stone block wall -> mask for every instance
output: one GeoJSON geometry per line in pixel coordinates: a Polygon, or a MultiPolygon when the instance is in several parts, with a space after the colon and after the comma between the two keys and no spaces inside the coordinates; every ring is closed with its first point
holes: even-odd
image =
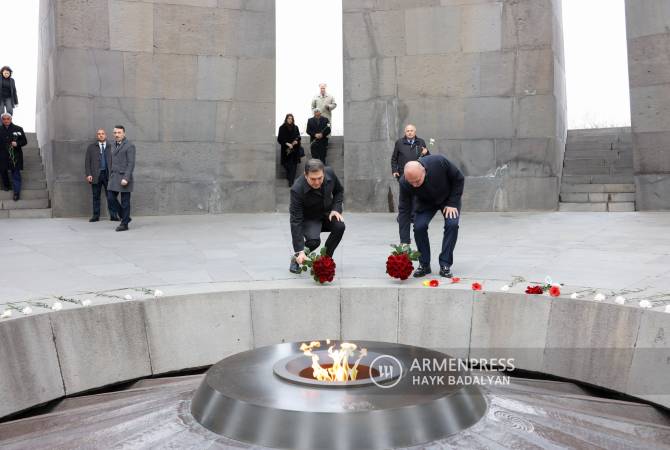
{"type": "Polygon", "coordinates": [[[84,152],[99,127],[106,128],[110,139],[114,124],[122,124],[137,148],[133,214],[179,214],[236,211],[269,211],[274,209],[275,137],[274,121],[275,101],[275,2],[271,0],[41,0],[37,129],[51,193],[54,216],[87,215],[90,211],[90,188],[84,181],[84,152]]]}
{"type": "Polygon", "coordinates": [[[566,104],[562,25],[560,1],[552,0],[371,0],[365,1],[343,0],[345,129],[345,179],[348,209],[363,211],[389,211],[389,197],[396,196],[397,187],[390,170],[390,158],[395,140],[402,136],[405,123],[415,123],[420,137],[437,140],[433,153],[442,153],[458,165],[467,177],[463,208],[471,211],[552,210],[557,208],[566,130],[566,104]]]}
{"type": "Polygon", "coordinates": [[[670,210],[670,5],[667,0],[626,0],[626,12],[631,113],[631,123],[633,135],[634,167],[636,190],[636,206],[638,210],[670,210]]]}

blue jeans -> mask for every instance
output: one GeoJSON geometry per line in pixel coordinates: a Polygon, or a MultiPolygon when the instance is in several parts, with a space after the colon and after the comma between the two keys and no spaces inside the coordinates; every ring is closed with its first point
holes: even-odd
{"type": "MultiPolygon", "coordinates": [[[[433,210],[416,211],[414,221],[414,236],[418,251],[421,253],[419,261],[422,266],[430,266],[431,255],[430,252],[430,244],[428,234],[429,223],[439,209],[431,209],[433,210]]],[[[444,218],[444,229],[441,252],[439,256],[439,262],[441,267],[451,267],[453,263],[453,252],[457,241],[459,225],[460,213],[458,218],[444,218]]]]}
{"type": "Polygon", "coordinates": [[[12,179],[13,191],[15,194],[19,194],[21,190],[21,186],[22,180],[21,175],[21,171],[17,169],[12,169],[11,171],[12,179]]]}

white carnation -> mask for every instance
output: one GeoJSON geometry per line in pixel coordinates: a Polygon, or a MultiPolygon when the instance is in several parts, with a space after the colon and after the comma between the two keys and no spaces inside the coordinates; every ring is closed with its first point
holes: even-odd
{"type": "Polygon", "coordinates": [[[131,300],[133,299],[132,295],[128,294],[127,294],[123,297],[127,300],[131,300]]]}
{"type": "Polygon", "coordinates": [[[92,300],[88,299],[86,299],[81,302],[82,306],[87,307],[85,306],[90,306],[92,304],[92,300]]]}
{"type": "Polygon", "coordinates": [[[670,305],[666,305],[665,308],[665,313],[670,313],[670,305]]]}
{"type": "Polygon", "coordinates": [[[623,296],[617,296],[615,299],[615,301],[617,304],[624,305],[626,300],[623,296]]]}
{"type": "Polygon", "coordinates": [[[32,308],[29,306],[27,306],[23,308],[21,312],[26,315],[31,314],[32,312],[32,308]]]}
{"type": "Polygon", "coordinates": [[[580,298],[579,294],[577,293],[572,293],[570,297],[572,299],[576,299],[580,298]]]}
{"type": "Polygon", "coordinates": [[[63,307],[62,303],[58,302],[56,302],[52,305],[51,309],[55,311],[58,311],[62,309],[63,307]]]}
{"type": "Polygon", "coordinates": [[[499,289],[502,291],[509,291],[510,287],[509,285],[504,285],[499,289]]]}
{"type": "Polygon", "coordinates": [[[605,295],[601,293],[597,293],[594,297],[594,300],[600,302],[604,301],[606,297],[605,295]]]}
{"type": "Polygon", "coordinates": [[[163,291],[156,289],[158,290],[154,290],[154,297],[160,297],[164,295],[163,291]]]}
{"type": "Polygon", "coordinates": [[[639,302],[639,306],[642,308],[651,308],[652,306],[651,302],[647,300],[642,300],[639,302]]]}
{"type": "Polygon", "coordinates": [[[2,314],[1,313],[0,318],[7,318],[11,317],[12,313],[12,310],[6,309],[8,310],[4,310],[2,314]]]}

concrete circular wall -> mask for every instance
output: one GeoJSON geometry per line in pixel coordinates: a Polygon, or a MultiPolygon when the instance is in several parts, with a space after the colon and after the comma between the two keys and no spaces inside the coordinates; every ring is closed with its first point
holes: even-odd
{"type": "Polygon", "coordinates": [[[670,379],[667,375],[670,349],[664,330],[670,330],[670,313],[608,303],[505,292],[473,292],[468,284],[426,288],[383,285],[373,281],[351,280],[332,286],[296,286],[286,282],[263,282],[216,284],[166,289],[166,296],[157,297],[132,291],[133,300],[124,300],[125,290],[95,298],[93,306],[83,307],[66,302],[64,310],[4,319],[0,324],[0,418],[60,397],[128,380],[210,365],[233,353],[274,343],[320,339],[375,340],[417,345],[437,349],[461,358],[514,358],[517,368],[545,373],[596,385],[670,407],[670,379]]]}

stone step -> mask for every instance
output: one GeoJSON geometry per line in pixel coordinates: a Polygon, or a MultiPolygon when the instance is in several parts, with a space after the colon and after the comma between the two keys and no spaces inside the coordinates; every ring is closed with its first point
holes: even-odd
{"type": "Polygon", "coordinates": [[[597,183],[589,184],[570,184],[564,183],[561,187],[561,193],[597,192],[618,193],[635,193],[635,184],[595,184],[597,183]]]}
{"type": "Polygon", "coordinates": [[[22,190],[25,189],[47,189],[46,181],[44,180],[32,180],[28,179],[30,180],[23,180],[22,183],[22,190]]]}
{"type": "Polygon", "coordinates": [[[571,203],[598,203],[600,202],[617,203],[635,202],[635,193],[613,193],[591,192],[589,193],[581,192],[579,193],[560,193],[560,201],[571,203]]]}
{"type": "Polygon", "coordinates": [[[43,209],[26,209],[4,210],[0,210],[0,218],[19,219],[46,218],[52,218],[52,208],[45,208],[43,209]],[[8,216],[3,216],[2,213],[8,213],[8,216]]]}
{"type": "Polygon", "coordinates": [[[562,184],[567,184],[634,184],[634,178],[632,174],[627,175],[564,175],[562,178],[562,184]]]}
{"type": "Polygon", "coordinates": [[[41,199],[25,199],[21,198],[21,199],[17,201],[10,200],[4,200],[0,201],[0,209],[6,210],[23,209],[34,209],[49,208],[49,200],[45,198],[41,199]]]}
{"type": "MultiPolygon", "coordinates": [[[[20,192],[21,199],[29,200],[40,199],[49,199],[48,191],[40,189],[38,190],[26,189],[22,189],[21,194],[20,192]]],[[[0,201],[5,200],[11,200],[13,196],[13,191],[0,191],[0,201]]]]}
{"type": "Polygon", "coordinates": [[[635,202],[609,202],[608,205],[608,211],[613,212],[635,212],[635,202]]]}
{"type": "Polygon", "coordinates": [[[26,146],[22,148],[24,159],[27,157],[36,158],[41,158],[40,154],[39,149],[38,147],[28,146],[26,146]]]}
{"type": "Polygon", "coordinates": [[[576,166],[572,164],[568,165],[567,163],[572,162],[567,160],[563,170],[564,175],[610,175],[611,173],[610,167],[606,165],[578,165],[576,166]]]}
{"type": "Polygon", "coordinates": [[[576,203],[561,202],[559,205],[559,211],[570,212],[607,212],[607,203],[603,202],[599,203],[576,203]]]}
{"type": "Polygon", "coordinates": [[[632,151],[626,151],[616,150],[612,151],[606,150],[591,150],[587,151],[566,151],[564,156],[565,160],[603,160],[607,161],[624,160],[633,160],[633,156],[632,151]]]}

